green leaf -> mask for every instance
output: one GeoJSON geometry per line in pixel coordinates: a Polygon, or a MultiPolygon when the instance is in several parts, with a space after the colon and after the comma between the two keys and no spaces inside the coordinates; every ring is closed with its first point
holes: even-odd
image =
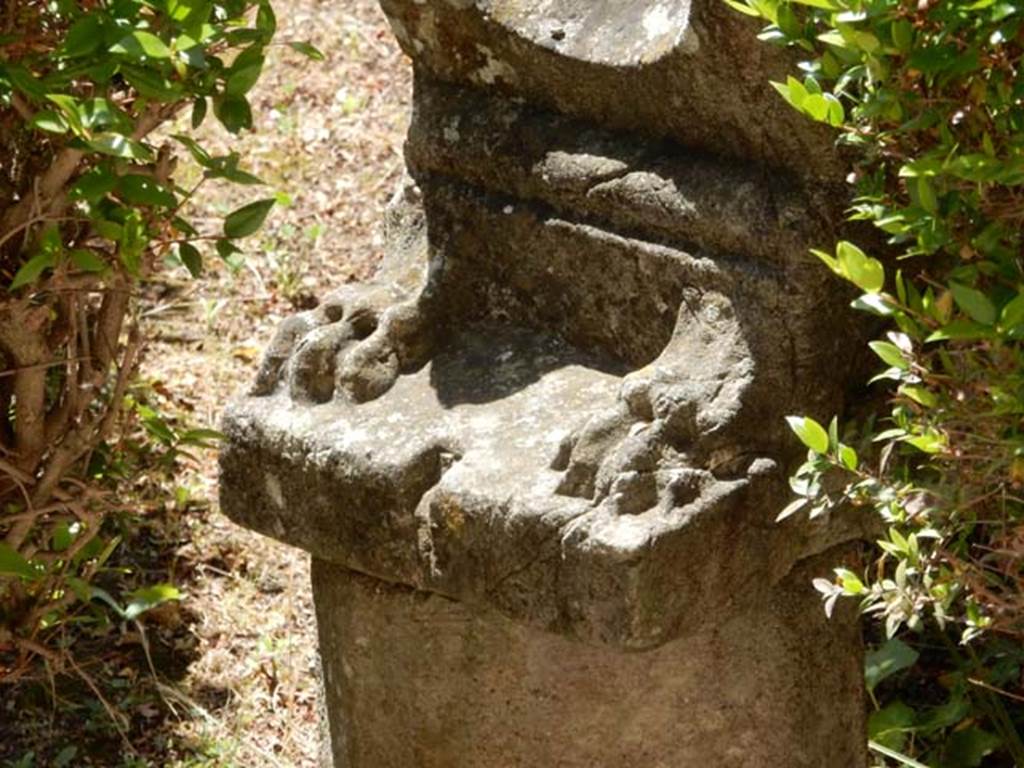
{"type": "MultiPolygon", "coordinates": [[[[91,589],[88,583],[78,577],[68,576],[67,581],[73,592],[78,599],[83,602],[89,602],[91,599],[91,589]]],[[[97,539],[93,539],[90,544],[97,542],[97,539]]]]}
{"type": "Polygon", "coordinates": [[[82,175],[72,186],[69,191],[69,197],[73,200],[84,200],[94,203],[98,201],[115,188],[117,183],[117,177],[104,167],[97,167],[82,175]]]}
{"type": "Polygon", "coordinates": [[[797,498],[789,503],[777,516],[775,522],[780,522],[788,518],[802,509],[810,502],[807,498],[797,498]]]}
{"type": "Polygon", "coordinates": [[[885,430],[873,436],[872,442],[880,442],[893,439],[901,439],[906,436],[906,431],[901,428],[892,428],[894,429],[885,430]]]}
{"type": "Polygon", "coordinates": [[[844,276],[866,293],[879,293],[884,286],[884,268],[880,261],[867,256],[859,247],[847,241],[840,241],[837,246],[837,260],[844,276]]]}
{"type": "Polygon", "coordinates": [[[59,55],[68,58],[75,58],[89,55],[96,51],[103,43],[100,17],[92,12],[83,16],[71,25],[65,34],[63,44],[59,50],[59,55]]]}
{"type": "Polygon", "coordinates": [[[64,748],[55,756],[53,764],[54,768],[68,768],[72,763],[78,752],[78,748],[75,746],[69,746],[64,748]]]}
{"type": "Polygon", "coordinates": [[[218,254],[233,271],[237,271],[242,265],[242,251],[238,248],[228,239],[218,239],[215,243],[215,248],[218,254]]]}
{"type": "Polygon", "coordinates": [[[809,95],[807,90],[803,83],[789,75],[785,84],[770,81],[770,85],[794,108],[801,111],[805,111],[803,106],[809,95]]]}
{"type": "Polygon", "coordinates": [[[240,46],[252,43],[262,43],[266,41],[266,35],[259,30],[254,28],[239,28],[230,30],[225,37],[226,41],[232,46],[240,46]]]}
{"type": "Polygon", "coordinates": [[[16,273],[9,287],[12,292],[24,286],[35,282],[45,270],[56,266],[57,260],[57,254],[51,251],[43,251],[30,258],[16,273]]]}
{"type": "Polygon", "coordinates": [[[7,64],[4,68],[7,77],[13,86],[27,95],[34,99],[40,100],[45,98],[46,94],[46,89],[42,82],[37,78],[23,66],[7,64]]]}
{"type": "Polygon", "coordinates": [[[216,165],[213,159],[207,151],[192,138],[181,134],[173,134],[172,137],[188,149],[194,160],[200,165],[205,168],[212,168],[216,165]]]}
{"type": "Polygon", "coordinates": [[[927,177],[922,175],[917,178],[917,191],[918,199],[922,208],[929,213],[934,214],[938,211],[938,202],[935,191],[927,177]]]}
{"type": "Polygon", "coordinates": [[[136,174],[128,174],[121,177],[118,183],[117,191],[121,198],[129,203],[146,206],[153,206],[167,208],[174,208],[177,204],[177,200],[174,194],[154,179],[150,177],[136,174]]]}
{"type": "Polygon", "coordinates": [[[256,27],[264,35],[264,40],[269,41],[273,36],[277,29],[277,24],[276,17],[270,3],[265,0],[259,4],[256,20],[256,27]]]}
{"type": "Polygon", "coordinates": [[[859,461],[856,451],[850,446],[844,444],[840,444],[838,450],[838,455],[841,462],[845,467],[851,471],[856,471],[859,461]]]}
{"type": "Polygon", "coordinates": [[[172,54],[170,49],[161,39],[149,32],[136,30],[122,39],[110,48],[110,53],[123,54],[136,60],[155,59],[165,59],[170,58],[172,54]]]}
{"type": "Polygon", "coordinates": [[[985,294],[978,290],[956,282],[950,282],[950,289],[957,305],[976,322],[989,326],[995,324],[997,317],[997,311],[993,303],[985,294]]]}
{"type": "Polygon", "coordinates": [[[206,0],[167,0],[167,13],[174,20],[182,23],[195,21],[204,22],[208,19],[213,6],[206,0]]]}
{"type": "Polygon", "coordinates": [[[148,235],[145,223],[140,211],[132,209],[125,220],[118,242],[119,247],[118,252],[122,262],[131,274],[138,275],[141,267],[141,256],[148,244],[148,235]]]}
{"type": "Polygon", "coordinates": [[[919,653],[898,639],[890,639],[884,644],[866,654],[865,661],[865,682],[868,690],[873,691],[879,683],[896,673],[911,667],[916,663],[919,657],[919,653]]]}
{"type": "Polygon", "coordinates": [[[69,130],[69,126],[66,120],[60,115],[55,112],[48,110],[43,110],[35,114],[30,122],[31,127],[48,132],[60,134],[65,133],[69,130]]]}
{"type": "Polygon", "coordinates": [[[898,391],[926,408],[934,408],[939,403],[936,395],[925,387],[920,385],[902,384],[898,391]]]}
{"type": "Polygon", "coordinates": [[[833,0],[792,0],[795,2],[807,6],[829,10],[841,10],[842,6],[833,0]]]}
{"type": "Polygon", "coordinates": [[[161,74],[147,68],[124,65],[120,67],[120,71],[128,82],[138,90],[140,94],[148,98],[163,102],[177,101],[184,95],[183,87],[179,83],[170,80],[161,74]]]}
{"type": "Polygon", "coordinates": [[[155,438],[162,443],[169,446],[174,444],[177,439],[176,435],[163,417],[153,409],[142,405],[138,405],[137,409],[142,421],[144,428],[155,438]]]}
{"type": "Polygon", "coordinates": [[[892,24],[891,33],[894,45],[902,52],[907,53],[911,48],[913,43],[914,33],[914,29],[912,23],[905,19],[900,19],[892,24]]]}
{"type": "Polygon", "coordinates": [[[198,237],[199,235],[198,231],[187,221],[177,216],[171,219],[171,223],[175,230],[180,233],[189,237],[198,237]]]}
{"type": "Polygon", "coordinates": [[[83,124],[89,130],[109,129],[128,136],[135,127],[132,119],[106,98],[95,98],[83,101],[79,109],[83,124]]]}
{"type": "Polygon", "coordinates": [[[906,735],[908,731],[912,730],[916,714],[913,708],[901,701],[897,700],[870,715],[868,722],[868,733],[870,738],[877,743],[895,750],[901,749],[906,741],[906,735]]]}
{"type": "Polygon", "coordinates": [[[225,86],[225,94],[230,97],[240,97],[246,94],[257,82],[261,73],[262,65],[262,60],[259,65],[254,64],[246,68],[238,70],[230,74],[225,86]]]}
{"type": "Polygon", "coordinates": [[[837,259],[831,255],[818,249],[810,249],[810,252],[825,264],[831,271],[840,276],[845,277],[837,259]]]}
{"type": "Polygon", "coordinates": [[[844,34],[845,27],[841,27],[840,32],[850,41],[866,53],[874,53],[880,49],[881,44],[877,37],[869,32],[850,29],[848,33],[844,34]]]}
{"type": "Polygon", "coordinates": [[[831,94],[824,94],[824,98],[828,104],[828,109],[827,122],[834,127],[842,126],[846,119],[845,110],[840,100],[835,96],[831,94]]]}
{"type": "Polygon", "coordinates": [[[224,178],[243,185],[265,185],[264,181],[252,174],[238,168],[239,157],[236,152],[229,155],[210,159],[206,165],[209,169],[206,175],[209,178],[224,178]]]}
{"type": "Polygon", "coordinates": [[[886,317],[893,315],[895,309],[884,294],[870,293],[866,293],[854,300],[850,305],[852,308],[879,316],[886,317]]]}
{"type": "Polygon", "coordinates": [[[16,576],[28,579],[32,579],[36,577],[37,573],[30,563],[19,553],[8,545],[0,541],[0,574],[10,576],[16,576]]]}
{"type": "MultiPolygon", "coordinates": [[[[309,42],[293,41],[288,43],[289,47],[315,61],[324,61],[326,56],[309,42]]],[[[732,0],[725,0],[729,5],[746,14],[757,16],[757,12],[742,3],[732,0]]]]}
{"type": "Polygon", "coordinates": [[[966,729],[957,731],[951,735],[945,746],[945,753],[944,768],[978,768],[983,765],[984,758],[1002,745],[1002,739],[975,726],[966,729]]]}
{"type": "Polygon", "coordinates": [[[801,105],[802,110],[813,119],[820,122],[827,122],[830,109],[829,103],[822,94],[809,94],[803,101],[801,105]]]}
{"type": "Polygon", "coordinates": [[[910,364],[901,351],[897,346],[891,343],[882,341],[872,341],[868,345],[876,355],[889,365],[902,370],[909,370],[910,364]]]}
{"type": "Polygon", "coordinates": [[[228,215],[225,219],[223,227],[225,235],[229,238],[233,239],[245,237],[254,233],[261,227],[268,213],[275,204],[275,200],[271,198],[257,201],[242,207],[228,215]]]}
{"type": "Polygon", "coordinates": [[[995,337],[992,327],[961,318],[953,321],[932,333],[924,340],[928,343],[947,340],[972,340],[991,339],[995,337]]]}
{"type": "Polygon", "coordinates": [[[152,151],[139,142],[117,133],[101,133],[86,141],[87,146],[97,152],[119,158],[151,162],[154,158],[152,151]]]}
{"type": "Polygon", "coordinates": [[[87,586],[90,601],[97,599],[106,604],[115,611],[119,617],[124,618],[125,611],[122,607],[113,597],[109,592],[97,586],[89,584],[87,586]]]}
{"type": "Polygon", "coordinates": [[[214,113],[229,133],[237,133],[244,129],[251,129],[253,124],[251,108],[247,100],[243,97],[226,97],[214,99],[214,113]]]}
{"type": "Polygon", "coordinates": [[[1019,293],[1016,297],[1005,305],[1000,314],[1000,323],[1001,329],[1006,330],[1011,328],[1024,322],[1024,293],[1019,293]]]}
{"type": "Polygon", "coordinates": [[[122,225],[115,222],[103,219],[94,220],[93,225],[95,229],[100,236],[113,241],[118,241],[121,239],[124,229],[122,225]]]}
{"type": "Polygon", "coordinates": [[[188,270],[193,278],[198,278],[202,275],[203,263],[202,257],[197,248],[189,243],[178,243],[178,254],[181,261],[188,270]]]}
{"type": "Polygon", "coordinates": [[[786,420],[790,428],[806,447],[820,454],[827,454],[829,447],[829,437],[825,429],[811,417],[787,416],[786,420]]]}
{"type": "Polygon", "coordinates": [[[123,613],[125,619],[132,620],[144,613],[166,602],[179,600],[183,597],[179,589],[169,584],[157,584],[134,591],[129,596],[129,602],[123,613]]]}
{"type": "Polygon", "coordinates": [[[72,261],[77,268],[85,272],[96,273],[104,271],[107,267],[106,261],[94,251],[86,249],[74,249],[69,254],[72,261]]]}
{"type": "Polygon", "coordinates": [[[177,51],[178,61],[184,62],[188,66],[197,70],[204,70],[208,68],[208,64],[203,46],[188,36],[180,36],[174,43],[174,47],[177,51]]]}
{"type": "Polygon", "coordinates": [[[264,64],[263,50],[261,45],[254,45],[240,53],[228,71],[224,91],[228,97],[240,97],[245,95],[255,84],[258,80],[264,64]]]}
{"type": "Polygon", "coordinates": [[[46,98],[60,108],[62,116],[73,132],[77,135],[82,135],[86,133],[86,129],[83,122],[81,104],[74,98],[65,94],[48,94],[46,98]]]}
{"type": "Polygon", "coordinates": [[[239,184],[253,186],[262,186],[266,183],[261,179],[250,173],[236,168],[227,168],[222,171],[211,174],[212,177],[224,178],[239,184]]]}
{"type": "Polygon", "coordinates": [[[207,113],[208,104],[205,97],[197,97],[194,101],[191,116],[191,124],[193,129],[199,128],[203,122],[207,113]]]}
{"type": "Polygon", "coordinates": [[[936,454],[942,452],[946,446],[946,442],[942,435],[938,433],[930,432],[925,434],[917,435],[904,439],[904,442],[912,446],[925,453],[932,454],[936,454]]]}
{"type": "Polygon", "coordinates": [[[970,715],[971,708],[967,698],[959,691],[955,691],[947,702],[941,705],[931,708],[918,719],[918,732],[927,735],[956,725],[970,715]]]}
{"type": "Polygon", "coordinates": [[[738,0],[724,0],[725,3],[734,9],[746,15],[756,17],[761,17],[761,13],[754,8],[738,0]]]}
{"type": "Polygon", "coordinates": [[[93,542],[103,547],[90,556],[95,557],[96,567],[102,567],[121,543],[122,538],[119,534],[104,543],[98,536],[93,542]]]}
{"type": "Polygon", "coordinates": [[[65,550],[70,546],[76,536],[71,530],[71,525],[67,522],[61,522],[56,525],[51,538],[53,551],[60,552],[65,550]]]}
{"type": "Polygon", "coordinates": [[[840,584],[845,594],[852,596],[863,594],[867,589],[859,577],[849,569],[841,568],[836,568],[834,572],[840,581],[840,584]]]}
{"type": "Polygon", "coordinates": [[[225,434],[217,430],[205,428],[198,428],[184,432],[180,438],[180,442],[187,444],[198,445],[205,447],[209,447],[226,440],[225,434]]]}

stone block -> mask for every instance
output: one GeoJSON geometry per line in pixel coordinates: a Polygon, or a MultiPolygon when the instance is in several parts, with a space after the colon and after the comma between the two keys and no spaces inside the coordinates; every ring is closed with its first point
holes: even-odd
{"type": "Polygon", "coordinates": [[[816,604],[809,582],[830,560],[803,564],[776,587],[770,600],[754,609],[643,654],[623,652],[602,645],[585,645],[446,598],[380,582],[323,561],[313,561],[322,654],[332,659],[325,683],[336,766],[387,768],[708,768],[835,768],[866,765],[866,743],[857,713],[844,722],[840,700],[860,701],[862,660],[856,652],[859,630],[854,614],[842,611],[829,622],[816,604]]]}
{"type": "Polygon", "coordinates": [[[287,319],[267,351],[255,386],[225,414],[221,483],[223,509],[233,520],[311,552],[336,768],[523,765],[816,766],[864,766],[859,646],[851,616],[826,622],[808,576],[816,558],[861,536],[856,519],[775,523],[788,495],[785,470],[799,451],[783,423],[787,413],[829,414],[839,409],[857,340],[834,283],[807,251],[836,240],[842,222],[841,163],[826,131],[793,113],[766,84],[793,64],[786,55],[757,41],[748,22],[716,0],[382,0],[382,5],[415,68],[414,113],[405,152],[409,173],[388,214],[388,254],[376,279],[332,292],[316,309],[287,319]]]}

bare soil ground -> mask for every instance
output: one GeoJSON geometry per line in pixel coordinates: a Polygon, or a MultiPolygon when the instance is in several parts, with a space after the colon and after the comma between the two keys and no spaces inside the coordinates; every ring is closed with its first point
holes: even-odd
{"type": "MultiPolygon", "coordinates": [[[[193,426],[215,426],[226,402],[252,380],[261,352],[280,319],[310,306],[337,284],[371,276],[381,255],[380,215],[401,173],[401,144],[406,128],[412,74],[374,0],[292,0],[276,4],[280,31],[259,85],[251,94],[256,129],[238,140],[210,123],[202,128],[212,149],[239,151],[244,168],[266,180],[269,190],[205,184],[196,200],[195,221],[215,220],[248,201],[276,193],[285,204],[276,207],[262,232],[245,242],[246,259],[235,271],[213,255],[201,280],[191,280],[182,268],[155,287],[145,313],[153,338],[140,373],[167,411],[185,414],[193,426]],[[286,41],[310,41],[326,55],[326,61],[314,62],[285,46],[286,41]]],[[[186,591],[186,600],[159,608],[147,623],[146,639],[123,629],[109,650],[92,655],[93,679],[102,679],[106,702],[126,713],[119,733],[103,706],[89,691],[55,687],[55,695],[25,693],[0,703],[0,766],[115,766],[189,768],[304,768],[317,765],[320,742],[317,707],[315,626],[308,582],[307,556],[236,527],[217,511],[216,457],[211,451],[164,490],[173,501],[157,500],[147,546],[135,544],[136,569],[174,581],[186,591]],[[155,670],[144,659],[148,647],[155,670]]]]}
{"type": "MultiPolygon", "coordinates": [[[[371,276],[381,255],[380,214],[401,173],[401,144],[406,128],[411,74],[375,1],[296,0],[279,6],[279,40],[309,40],[327,56],[326,62],[313,62],[283,46],[277,48],[252,99],[257,127],[239,143],[222,136],[224,147],[240,152],[248,169],[291,198],[288,206],[277,208],[264,231],[247,246],[244,267],[235,273],[216,260],[206,279],[187,282],[151,310],[159,335],[144,365],[143,376],[163,382],[196,421],[214,424],[228,399],[251,381],[262,350],[279,321],[297,309],[309,308],[334,285],[371,276]]],[[[308,558],[304,554],[238,528],[217,511],[215,463],[211,455],[185,481],[205,512],[188,519],[190,541],[179,552],[189,574],[187,610],[199,645],[179,688],[195,703],[177,734],[209,755],[203,766],[314,766],[320,748],[316,691],[315,624],[309,590],[308,558]]],[[[197,204],[217,217],[247,201],[251,188],[206,188],[197,204]]]]}

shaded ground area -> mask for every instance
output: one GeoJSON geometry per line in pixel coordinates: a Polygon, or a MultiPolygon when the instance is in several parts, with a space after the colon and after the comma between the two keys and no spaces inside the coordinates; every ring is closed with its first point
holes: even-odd
{"type": "MultiPolygon", "coordinates": [[[[141,632],[131,625],[117,628],[78,655],[88,660],[82,674],[62,674],[52,682],[43,674],[0,702],[0,766],[135,766],[210,767],[315,766],[320,745],[316,690],[315,630],[305,555],[234,527],[216,509],[216,459],[211,451],[171,483],[141,489],[132,504],[147,517],[121,562],[140,583],[169,580],[188,592],[184,602],[159,607],[141,632]],[[104,703],[126,715],[116,726],[104,703]]],[[[225,402],[252,379],[261,351],[279,320],[298,309],[310,307],[335,284],[370,276],[380,258],[380,214],[401,172],[401,141],[405,131],[410,73],[374,0],[293,0],[278,5],[280,45],[275,47],[252,99],[257,131],[235,142],[211,124],[205,127],[214,148],[239,151],[245,168],[262,177],[287,205],[276,208],[264,230],[246,243],[246,259],[236,271],[212,257],[203,280],[193,282],[183,271],[170,274],[148,295],[146,317],[155,338],[141,369],[149,397],[167,411],[179,413],[194,426],[214,426],[225,402]],[[327,55],[325,62],[312,62],[282,44],[290,40],[309,40],[327,55]]],[[[252,199],[266,196],[266,190],[203,186],[195,219],[218,217],[252,199]]]]}

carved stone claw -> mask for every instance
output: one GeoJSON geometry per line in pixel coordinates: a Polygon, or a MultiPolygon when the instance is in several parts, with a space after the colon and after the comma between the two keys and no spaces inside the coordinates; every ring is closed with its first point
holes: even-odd
{"type": "Polygon", "coordinates": [[[683,309],[674,336],[658,360],[624,378],[616,404],[592,418],[563,443],[552,468],[564,471],[558,493],[586,498],[619,514],[637,514],[656,507],[669,509],[687,504],[697,498],[706,480],[714,480],[716,476],[740,474],[747,452],[740,448],[752,442],[743,436],[750,414],[744,403],[750,399],[751,369],[739,361],[749,358],[730,306],[719,297],[706,296],[703,308],[694,313],[683,309]]]}
{"type": "Polygon", "coordinates": [[[390,388],[402,370],[417,365],[431,347],[427,338],[430,325],[425,319],[422,300],[414,300],[388,305],[395,298],[390,292],[378,286],[350,286],[332,295],[317,309],[289,318],[282,323],[263,360],[252,395],[270,395],[282,385],[287,385],[289,394],[296,401],[323,403],[341,396],[358,403],[378,398],[390,388]]]}

